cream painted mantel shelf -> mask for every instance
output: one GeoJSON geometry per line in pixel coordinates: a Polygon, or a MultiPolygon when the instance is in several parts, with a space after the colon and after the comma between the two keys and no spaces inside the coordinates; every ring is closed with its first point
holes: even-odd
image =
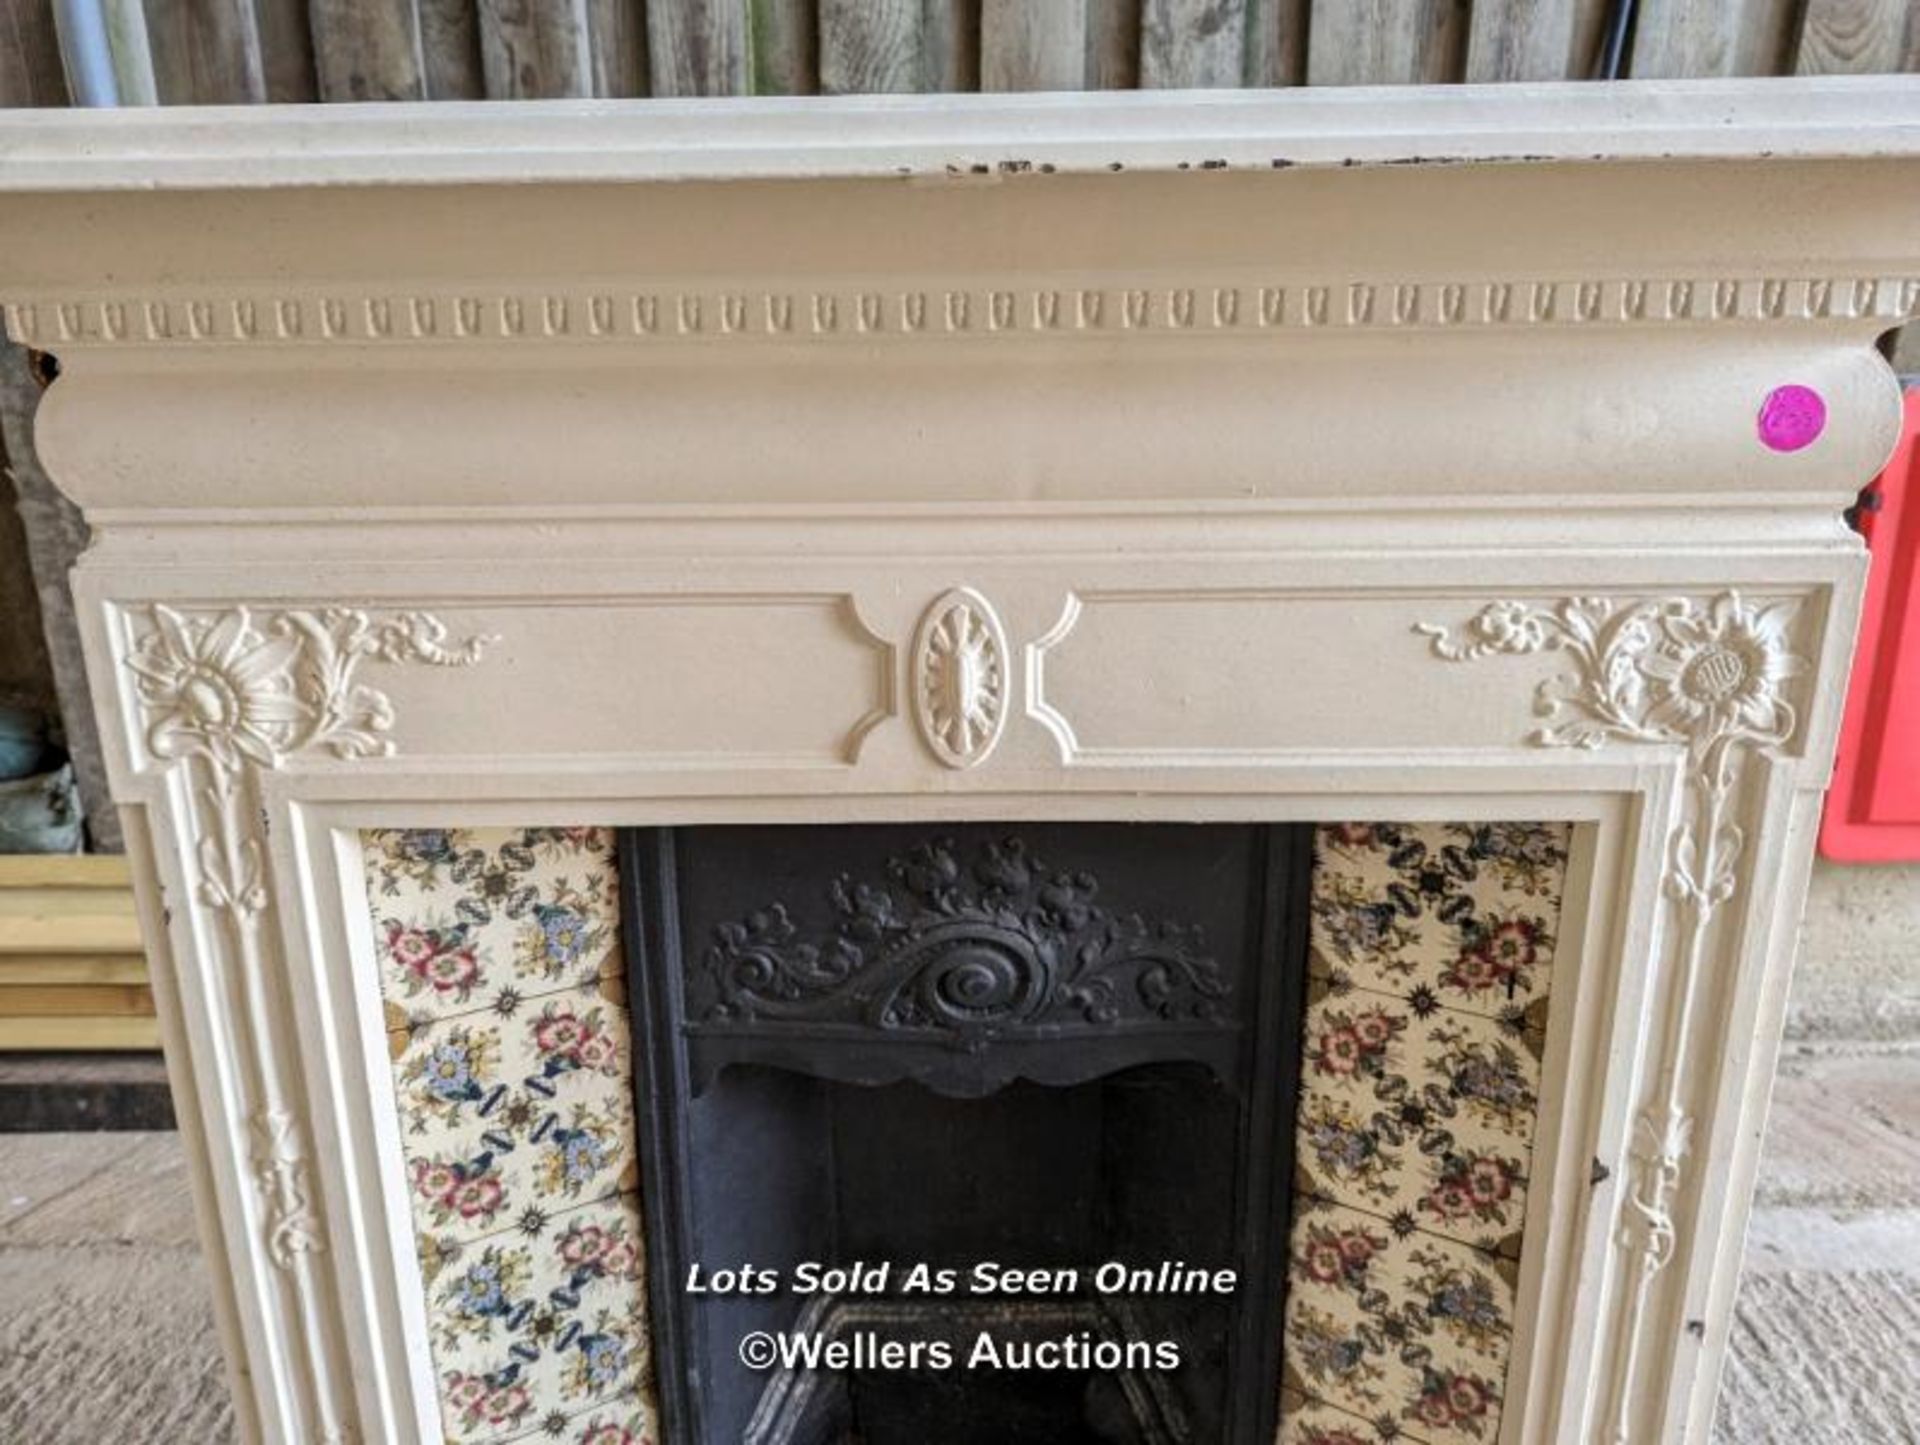
{"type": "Polygon", "coordinates": [[[894,819],[1568,819],[1576,824],[1503,1442],[1706,1440],[1812,840],[1834,740],[1864,561],[1840,514],[1892,446],[1899,404],[1875,338],[1920,310],[1920,85],[1876,80],[1330,93],[174,111],[0,116],[0,289],[10,333],[62,362],[39,416],[40,453],[97,533],[75,581],[113,781],[127,833],[245,1431],[276,1443],[441,1439],[357,848],[364,827],[894,819]]]}

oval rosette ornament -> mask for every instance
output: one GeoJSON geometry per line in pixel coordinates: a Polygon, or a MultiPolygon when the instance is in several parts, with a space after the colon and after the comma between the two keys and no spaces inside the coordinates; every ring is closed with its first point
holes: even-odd
{"type": "Polygon", "coordinates": [[[912,686],[915,714],[924,739],[937,758],[948,767],[962,769],[978,765],[992,753],[1005,726],[1007,707],[1007,646],[1002,626],[987,601],[972,589],[958,588],[943,595],[930,606],[917,631],[913,649],[912,686]]]}

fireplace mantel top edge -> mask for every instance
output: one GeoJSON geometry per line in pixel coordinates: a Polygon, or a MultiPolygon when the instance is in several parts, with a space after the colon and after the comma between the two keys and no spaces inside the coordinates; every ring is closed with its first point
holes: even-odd
{"type": "Polygon", "coordinates": [[[1824,546],[1834,509],[1884,461],[1898,424],[1898,392],[1873,338],[1920,311],[1920,81],[1858,79],[1224,94],[338,107],[0,117],[0,297],[13,338],[58,355],[63,375],[41,412],[41,449],[59,483],[95,517],[430,511],[446,517],[529,503],[565,507],[1247,503],[1359,497],[1763,497],[1805,512],[1824,546]],[[1781,384],[1817,390],[1828,412],[1823,438],[1792,453],[1762,449],[1753,417],[1781,384]],[[528,497],[526,462],[564,434],[566,463],[528,497]]]}
{"type": "Polygon", "coordinates": [[[1228,170],[1355,165],[1920,157],[1920,77],[1887,76],[1787,79],[1311,89],[1261,92],[1232,91],[475,103],[18,111],[0,115],[0,192],[247,189],[281,187],[936,177],[988,173],[1228,170]]]}

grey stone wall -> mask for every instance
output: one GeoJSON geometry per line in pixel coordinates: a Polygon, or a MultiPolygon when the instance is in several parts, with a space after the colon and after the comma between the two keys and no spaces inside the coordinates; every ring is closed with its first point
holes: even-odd
{"type": "Polygon", "coordinates": [[[1802,930],[1800,959],[1790,1002],[1788,1037],[1801,1042],[1873,1041],[1888,1042],[1920,1039],[1920,865],[1834,865],[1823,861],[1816,866],[1802,930]]]}

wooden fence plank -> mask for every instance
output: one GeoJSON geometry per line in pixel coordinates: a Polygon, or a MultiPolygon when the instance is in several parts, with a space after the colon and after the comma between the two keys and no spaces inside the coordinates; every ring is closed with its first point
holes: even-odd
{"type": "MultiPolygon", "coordinates": [[[[312,0],[309,9],[318,91],[323,102],[425,100],[430,94],[421,67],[423,52],[421,21],[411,0],[312,0]]],[[[442,44],[436,43],[427,54],[447,54],[442,44]]]]}
{"type": "Polygon", "coordinates": [[[251,0],[147,0],[148,35],[158,96],[161,104],[230,104],[263,102],[267,97],[259,28],[251,0]]]}
{"type": "MultiPolygon", "coordinates": [[[[266,100],[275,103],[305,103],[319,99],[307,0],[256,0],[258,35],[266,100]]],[[[122,104],[129,102],[123,93],[122,104]]]]}
{"type": "Polygon", "coordinates": [[[919,0],[819,0],[819,84],[821,92],[829,95],[911,93],[923,89],[922,46],[923,14],[919,0]]]}
{"type": "Polygon", "coordinates": [[[476,0],[414,0],[424,73],[423,80],[426,99],[482,99],[487,96],[476,0]]]}
{"type": "Polygon", "coordinates": [[[0,107],[63,106],[70,102],[54,24],[51,0],[0,0],[0,107]]]}
{"type": "Polygon", "coordinates": [[[1248,0],[1245,84],[1256,87],[1292,86],[1306,84],[1309,0],[1248,0]]]}
{"type": "Polygon", "coordinates": [[[478,0],[480,48],[487,95],[489,99],[506,100],[588,97],[594,92],[586,0],[478,0]]]}
{"type": "Polygon", "coordinates": [[[1799,0],[1642,0],[1636,15],[1630,73],[1633,78],[1678,78],[1777,74],[1788,67],[1799,0]]]}
{"type": "Polygon", "coordinates": [[[1746,76],[1791,75],[1807,0],[1743,0],[1734,55],[1734,74],[1746,76]]]}
{"type": "Polygon", "coordinates": [[[736,96],[748,93],[750,85],[746,0],[663,0],[646,8],[653,95],[662,96],[736,96]]]}
{"type": "Polygon", "coordinates": [[[1573,47],[1577,0],[1476,0],[1472,7],[1464,78],[1469,82],[1543,81],[1573,78],[1573,47]]]}
{"type": "Polygon", "coordinates": [[[1246,0],[1144,0],[1141,19],[1140,85],[1144,88],[1216,88],[1241,86],[1246,65],[1246,0]]]}
{"type": "Polygon", "coordinates": [[[633,98],[647,95],[651,85],[644,12],[640,0],[587,0],[591,66],[591,94],[606,98],[633,98]]]}
{"type": "Polygon", "coordinates": [[[1035,5],[1026,0],[983,0],[981,14],[980,89],[994,92],[1081,90],[1088,86],[1090,59],[1088,0],[1050,0],[1046,5],[1035,5]]]}
{"type": "Polygon", "coordinates": [[[1795,74],[1893,73],[1913,65],[1908,53],[1910,34],[1920,35],[1920,5],[1910,0],[1808,0],[1793,66],[1795,74]]]}
{"type": "Polygon", "coordinates": [[[980,89],[981,0],[922,0],[922,67],[926,90],[941,92],[966,92],[980,89]]]}
{"type": "Polygon", "coordinates": [[[815,94],[819,88],[818,29],[814,0],[751,0],[750,17],[752,44],[754,93],[765,95],[815,94]]]}
{"type": "Polygon", "coordinates": [[[1465,0],[1314,0],[1309,28],[1308,83],[1320,85],[1444,83],[1461,79],[1468,30],[1465,0]]]}

